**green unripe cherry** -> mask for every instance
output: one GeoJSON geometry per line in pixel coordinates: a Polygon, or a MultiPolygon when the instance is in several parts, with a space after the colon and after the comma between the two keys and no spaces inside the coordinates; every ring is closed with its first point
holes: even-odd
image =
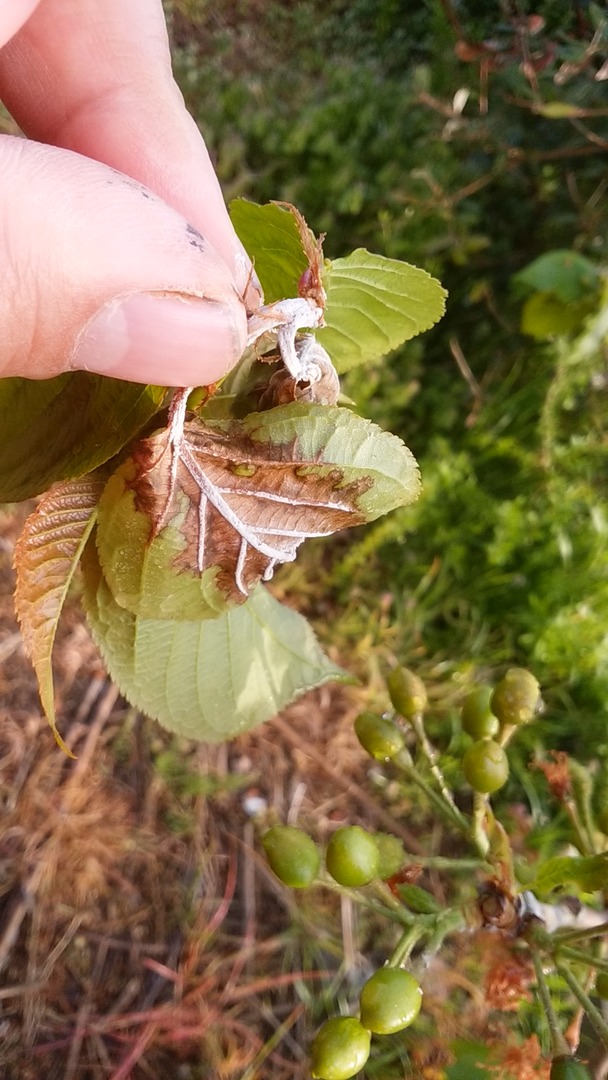
{"type": "Polygon", "coordinates": [[[321,860],[319,850],[310,836],[301,830],[291,826],[277,825],[268,830],[262,838],[262,842],[270,867],[278,878],[285,884],[293,888],[304,888],[310,885],[318,873],[321,860]]]}
{"type": "Polygon", "coordinates": [[[370,1033],[355,1017],[337,1017],[329,1020],[322,1026],[314,1040],[311,1051],[311,1075],[318,1080],[349,1080],[364,1066],[369,1056],[371,1038],[370,1033]]]}
{"type": "Polygon", "coordinates": [[[412,974],[400,968],[386,967],[375,972],[363,986],[360,997],[360,1019],[364,1027],[377,1034],[390,1034],[401,1030],[411,1025],[419,1013],[422,1002],[422,989],[412,974]]]}
{"type": "Polygon", "coordinates": [[[409,669],[400,667],[392,671],[388,677],[387,684],[392,704],[398,714],[406,718],[410,719],[414,716],[424,713],[428,704],[427,692],[423,681],[409,669]]]}
{"type": "Polygon", "coordinates": [[[501,788],[506,782],[509,772],[508,758],[503,748],[494,739],[483,739],[473,743],[466,751],[463,758],[463,769],[466,779],[472,788],[479,793],[486,794],[492,794],[501,788]]]}
{"type": "Polygon", "coordinates": [[[379,864],[379,850],[373,837],[359,826],[348,826],[338,829],[331,838],[327,846],[325,858],[327,870],[337,883],[344,886],[357,887],[368,883],[377,876],[379,864]]]}
{"type": "Polygon", "coordinates": [[[570,1056],[560,1056],[553,1059],[550,1072],[550,1080],[591,1080],[590,1074],[583,1064],[576,1059],[570,1056]]]}
{"type": "Polygon", "coordinates": [[[355,732],[362,747],[375,759],[381,761],[387,761],[394,757],[404,746],[403,735],[392,721],[386,719],[372,712],[363,712],[356,719],[354,725],[355,732]]]}
{"type": "Polygon", "coordinates": [[[493,737],[499,730],[499,721],[490,709],[490,700],[493,692],[491,685],[479,684],[468,693],[463,703],[461,713],[461,725],[463,730],[474,739],[480,739],[486,737],[493,737]]]}
{"type": "Polygon", "coordinates": [[[496,716],[503,727],[512,725],[517,726],[525,724],[532,720],[537,712],[541,703],[540,688],[538,681],[533,674],[524,668],[515,667],[509,669],[495,687],[490,704],[492,711],[496,716]]]}

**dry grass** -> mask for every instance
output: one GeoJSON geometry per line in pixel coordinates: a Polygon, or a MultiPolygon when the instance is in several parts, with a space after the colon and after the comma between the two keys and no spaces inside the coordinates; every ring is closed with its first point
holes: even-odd
{"type": "MultiPolygon", "coordinates": [[[[253,796],[267,805],[264,820],[303,824],[323,842],[343,819],[400,835],[411,854],[427,848],[452,854],[449,838],[400,790],[377,801],[365,776],[368,767],[353,732],[353,717],[360,705],[352,691],[332,686],[305,697],[270,724],[231,743],[210,747],[175,739],[125,705],[103,671],[74,599],[67,607],[55,653],[56,690],[62,732],[77,760],[68,759],[57,747],[40,711],[33,674],[25,657],[12,611],[12,550],[26,510],[0,512],[0,1078],[8,1080],[307,1080],[310,1033],[323,1014],[353,1004],[358,978],[390,953],[396,931],[389,922],[359,918],[352,902],[325,890],[289,891],[273,879],[262,857],[249,807],[253,796]]],[[[520,1045],[510,1040],[515,976],[493,942],[464,933],[448,942],[425,975],[425,1022],[409,1047],[411,1076],[437,1076],[450,1060],[449,1042],[464,1032],[499,1050],[520,1045]],[[491,974],[501,998],[490,1012],[484,983],[491,974]]],[[[444,883],[433,870],[425,883],[444,902],[444,883]]]]}
{"type": "Polygon", "coordinates": [[[273,724],[232,743],[213,748],[178,742],[127,708],[107,680],[74,602],[68,607],[56,649],[56,687],[64,737],[78,757],[72,762],[57,748],[40,712],[33,675],[23,653],[12,611],[12,548],[24,514],[20,508],[0,515],[0,941],[0,1076],[9,1080],[158,1080],[162,1077],[295,1080],[307,1076],[306,1051],[310,1028],[305,1015],[312,987],[335,975],[341,959],[336,940],[336,906],[332,897],[295,898],[274,883],[258,853],[253,822],[246,812],[247,794],[259,793],[277,819],[309,823],[320,838],[342,817],[387,827],[387,813],[357,782],[363,771],[362,754],[352,732],[353,703],[341,689],[326,689],[299,702],[273,724]]]}

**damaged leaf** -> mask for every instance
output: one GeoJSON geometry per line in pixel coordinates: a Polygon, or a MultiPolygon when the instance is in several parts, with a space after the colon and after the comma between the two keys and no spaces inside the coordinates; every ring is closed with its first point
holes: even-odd
{"type": "Polygon", "coordinates": [[[134,454],[109,481],[99,506],[98,549],[104,575],[118,604],[139,615],[172,619],[203,618],[215,615],[227,605],[243,603],[258,581],[270,579],[277,565],[294,560],[299,546],[306,538],[328,536],[338,530],[362,523],[416,499],[420,485],[415,459],[400,440],[344,408],[295,403],[248,416],[240,422],[186,423],[179,445],[173,445],[167,431],[139,443],[134,454]]]}
{"type": "Polygon", "coordinates": [[[282,205],[275,203],[260,205],[242,198],[231,201],[229,209],[231,220],[237,234],[254,263],[255,269],[263,289],[265,302],[269,304],[279,300],[298,295],[299,280],[309,267],[309,259],[303,243],[301,229],[295,216],[282,205]]]}
{"type": "Polygon", "coordinates": [[[35,669],[43,708],[60,748],[71,756],[56,727],[51,658],[57,626],[73,575],[95,521],[97,503],[103,488],[103,481],[92,475],[57,486],[50,490],[27,520],[15,548],[14,562],[16,574],[15,607],[26,651],[35,669]]]}
{"type": "MultiPolygon", "coordinates": [[[[322,261],[320,246],[295,208],[284,209],[288,204],[255,204],[239,198],[230,204],[230,212],[236,231],[253,261],[265,292],[269,318],[276,302],[288,297],[316,296],[316,302],[324,310],[325,326],[317,332],[318,342],[325,347],[338,371],[342,372],[364,363],[377,361],[410,339],[434,325],[444,313],[446,293],[437,280],[418,267],[360,249],[343,258],[322,261]],[[319,289],[326,291],[326,299],[320,296],[319,289]],[[317,293],[307,292],[313,285],[317,293]]],[[[302,327],[322,324],[301,322],[302,327]]]]}

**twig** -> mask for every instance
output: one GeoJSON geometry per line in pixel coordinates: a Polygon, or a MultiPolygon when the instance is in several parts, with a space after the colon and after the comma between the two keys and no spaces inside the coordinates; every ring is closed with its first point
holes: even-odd
{"type": "Polygon", "coordinates": [[[82,1046],[84,1040],[86,1036],[86,1029],[89,1016],[92,1008],[92,1004],[90,1000],[86,1000],[82,1005],[78,1011],[69,1051],[65,1068],[65,1080],[73,1080],[77,1075],[82,1046]]]}
{"type": "Polygon", "coordinates": [[[557,971],[567,984],[572,992],[586,1012],[590,1022],[608,1049],[608,1024],[600,1010],[597,1008],[583,987],[570,969],[562,965],[557,965],[557,971]]]}
{"type": "Polygon", "coordinates": [[[479,383],[473,373],[460,346],[458,340],[455,336],[451,336],[449,343],[450,350],[463,377],[470,391],[473,398],[473,406],[469,414],[466,418],[465,425],[468,428],[472,427],[476,420],[482,404],[482,391],[479,383]]]}
{"type": "Polygon", "coordinates": [[[426,733],[422,713],[417,713],[408,718],[416,737],[423,755],[428,763],[431,772],[439,788],[442,798],[448,806],[455,820],[459,823],[460,827],[468,829],[468,822],[456,805],[452,795],[437,761],[438,756],[426,733]]]}
{"type": "Polygon", "coordinates": [[[575,118],[570,118],[570,122],[575,129],[589,141],[603,150],[608,150],[608,141],[597,135],[579,120],[575,118]]]}
{"type": "Polygon", "coordinates": [[[43,872],[44,867],[42,861],[35,865],[28,878],[20,888],[21,897],[16,903],[7,921],[0,943],[0,972],[4,969],[9,960],[12,949],[17,939],[24,918],[33,905],[35,897],[43,872]]]}
{"type": "Polygon", "coordinates": [[[241,1080],[256,1080],[260,1075],[260,1068],[288,1033],[302,1015],[305,1009],[304,1003],[299,1003],[265,1043],[254,1059],[242,1075],[241,1080]]]}

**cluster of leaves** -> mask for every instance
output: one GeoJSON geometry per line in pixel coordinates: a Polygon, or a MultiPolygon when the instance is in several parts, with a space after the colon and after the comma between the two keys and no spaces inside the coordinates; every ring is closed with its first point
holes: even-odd
{"type": "Polygon", "coordinates": [[[412,1054],[424,1044],[429,1027],[450,1029],[449,1014],[458,1010],[460,1041],[470,1025],[479,1043],[470,1042],[468,1059],[457,1043],[434,1039],[435,1062],[445,1076],[589,1078],[582,1060],[608,1049],[608,1026],[602,1012],[608,966],[602,952],[608,891],[608,853],[601,776],[594,782],[576,762],[562,753],[535,762],[545,776],[551,797],[565,813],[566,825],[551,855],[540,859],[529,841],[530,831],[513,829],[494,794],[508,782],[511,745],[527,727],[536,727],[544,708],[537,679],[528,669],[510,668],[495,685],[471,685],[461,703],[449,755],[430,742],[426,721],[431,710],[425,684],[413,671],[398,666],[386,679],[390,706],[383,713],[368,711],[357,716],[354,730],[365,752],[405,791],[411,786],[435,819],[433,849],[409,853],[396,835],[367,832],[358,826],[342,826],[330,836],[323,858],[309,834],[292,826],[273,825],[261,838],[268,862],[279,879],[292,888],[338,887],[394,924],[395,938],[387,963],[366,980],[353,1012],[329,1019],[320,1029],[312,1045],[312,1075],[329,1080],[346,1080],[362,1068],[370,1053],[370,1034],[402,1033],[415,1023],[414,1040],[404,1033],[399,1042],[412,1054]],[[461,949],[471,953],[471,977],[483,983],[487,1009],[482,1026],[461,990],[437,996],[432,970],[460,935],[461,949]],[[483,956],[474,958],[478,935],[485,942],[483,956]],[[367,989],[377,988],[371,1008],[367,989]],[[500,1045],[491,1036],[497,1029],[501,1031],[500,1045]]]}
{"type": "MultiPolygon", "coordinates": [[[[26,645],[37,672],[43,705],[55,732],[51,655],[57,624],[76,566],[84,570],[84,603],[90,625],[112,676],[132,703],[176,732],[213,742],[267,720],[301,692],[346,674],[325,656],[304,618],[278,603],[263,586],[280,563],[293,560],[303,539],[362,523],[415,500],[420,487],[416,461],[402,442],[346,408],[309,399],[315,384],[284,372],[280,352],[262,356],[252,347],[237,371],[213,391],[194,392],[197,409],[184,424],[187,391],[177,393],[167,416],[162,410],[163,388],[129,386],[84,374],[33,384],[11,379],[0,385],[0,401],[5,437],[0,474],[0,499],[9,500],[32,496],[60,478],[27,521],[16,551],[16,605],[26,645]],[[275,405],[271,388],[276,380],[283,404],[275,405]],[[60,422],[68,412],[78,418],[74,425],[60,422]]],[[[254,261],[268,303],[250,316],[272,326],[272,304],[290,303],[308,272],[322,273],[327,323],[318,336],[339,369],[373,359],[431,325],[442,313],[445,291],[422,270],[360,250],[341,260],[308,266],[320,249],[296,210],[242,203],[234,207],[234,221],[254,261]]]]}
{"type": "Polygon", "coordinates": [[[393,1],[266,6],[256,12],[255,31],[243,10],[226,0],[212,12],[193,1],[173,4],[177,74],[215,154],[224,183],[257,198],[284,193],[329,232],[338,251],[360,241],[431,267],[448,287],[452,303],[439,328],[396,353],[381,369],[352,370],[344,387],[364,413],[414,445],[425,480],[425,496],[412,515],[395,515],[366,533],[332,571],[338,605],[346,614],[337,630],[344,651],[362,636],[361,610],[390,588],[402,643],[459,668],[477,660],[489,665],[532,659],[546,683],[559,688],[551,715],[554,735],[580,738],[582,717],[588,755],[604,740],[606,688],[606,425],[602,266],[606,253],[605,186],[607,25],[601,7],[540,3],[530,10],[431,2],[413,12],[393,1]],[[592,316],[595,329],[585,337],[583,320],[592,316]],[[206,32],[190,33],[188,14],[206,32]],[[359,592],[349,606],[354,574],[359,592]]]}

